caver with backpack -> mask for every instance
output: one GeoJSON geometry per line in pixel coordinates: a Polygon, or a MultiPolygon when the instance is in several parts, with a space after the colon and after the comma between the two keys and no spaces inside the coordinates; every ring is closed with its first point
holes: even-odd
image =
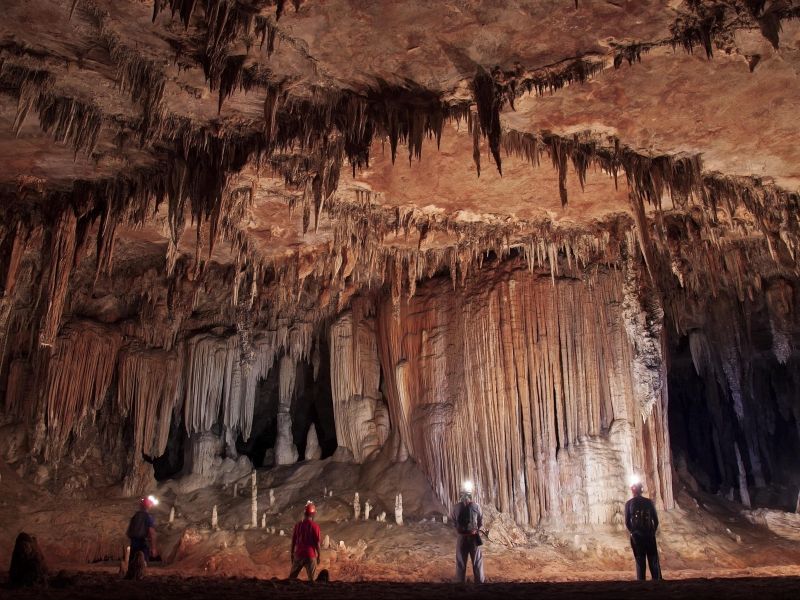
{"type": "Polygon", "coordinates": [[[650,499],[643,496],[643,484],[639,481],[634,481],[631,486],[633,497],[625,504],[625,523],[630,535],[631,546],[635,557],[637,580],[644,580],[646,576],[646,560],[649,565],[652,579],[656,580],[661,579],[661,572],[656,540],[656,534],[659,523],[654,503],[650,499]]]}
{"type": "Polygon", "coordinates": [[[472,501],[473,488],[471,482],[465,482],[462,486],[459,503],[454,507],[451,517],[458,534],[456,549],[456,582],[464,583],[466,579],[466,570],[469,556],[472,560],[473,572],[475,583],[484,583],[484,575],[480,531],[483,524],[482,513],[479,505],[472,501]]]}
{"type": "Polygon", "coordinates": [[[149,561],[151,557],[158,556],[156,545],[155,518],[148,511],[158,502],[154,497],[150,496],[145,498],[140,498],[140,507],[130,520],[126,534],[130,541],[130,556],[133,561],[136,557],[137,552],[142,552],[144,556],[144,561],[149,561]]]}

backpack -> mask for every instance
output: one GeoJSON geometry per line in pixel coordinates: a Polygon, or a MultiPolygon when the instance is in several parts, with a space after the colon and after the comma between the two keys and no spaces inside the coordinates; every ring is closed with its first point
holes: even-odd
{"type": "Polygon", "coordinates": [[[472,503],[465,505],[462,502],[457,518],[458,531],[463,532],[476,531],[479,529],[478,518],[478,508],[472,503]]]}
{"type": "Polygon", "coordinates": [[[654,532],[654,523],[652,511],[652,505],[648,502],[634,502],[631,513],[631,526],[633,531],[640,532],[654,532]]]}
{"type": "Polygon", "coordinates": [[[143,511],[137,511],[130,520],[126,535],[131,539],[143,539],[147,538],[149,531],[149,516],[147,512],[143,511]]]}

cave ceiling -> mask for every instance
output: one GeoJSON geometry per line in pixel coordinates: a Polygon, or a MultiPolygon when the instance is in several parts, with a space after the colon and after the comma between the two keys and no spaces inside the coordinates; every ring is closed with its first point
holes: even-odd
{"type": "MultiPolygon", "coordinates": [[[[642,247],[653,243],[665,216],[683,224],[690,215],[705,240],[766,238],[772,258],[795,269],[796,207],[800,178],[800,19],[800,4],[790,0],[572,0],[488,2],[456,0],[438,2],[206,0],[7,0],[0,31],[0,185],[4,200],[0,233],[56,226],[60,208],[68,204],[98,237],[108,262],[146,255],[197,254],[220,264],[296,262],[301,277],[325,269],[314,266],[320,256],[336,255],[336,272],[354,258],[341,248],[360,245],[359,260],[378,265],[375,256],[456,249],[462,255],[573,242],[571,253],[587,262],[608,257],[608,242],[637,223],[642,247]]],[[[692,236],[679,228],[661,241],[678,275],[689,256],[675,257],[674,236],[692,236]]]]}

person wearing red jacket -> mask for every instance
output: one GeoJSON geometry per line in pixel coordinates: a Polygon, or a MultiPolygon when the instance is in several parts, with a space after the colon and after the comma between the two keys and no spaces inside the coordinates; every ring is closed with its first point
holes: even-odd
{"type": "Polygon", "coordinates": [[[316,506],[309,500],[305,506],[304,519],[294,526],[291,545],[292,566],[289,578],[296,579],[304,567],[310,581],[314,581],[316,567],[320,561],[320,540],[321,534],[319,525],[314,520],[316,512],[316,506]]]}

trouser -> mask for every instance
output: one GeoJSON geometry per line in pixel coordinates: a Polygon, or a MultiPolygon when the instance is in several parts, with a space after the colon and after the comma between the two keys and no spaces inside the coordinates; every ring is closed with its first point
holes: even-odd
{"type": "Polygon", "coordinates": [[[298,578],[300,571],[305,568],[309,581],[314,581],[314,576],[316,569],[316,558],[295,558],[293,562],[289,578],[294,579],[298,578]]]}
{"type": "Polygon", "coordinates": [[[471,557],[473,570],[474,579],[476,583],[484,583],[484,575],[482,551],[481,546],[477,544],[477,535],[458,535],[456,547],[456,582],[464,583],[466,580],[466,573],[468,557],[471,557]]]}
{"type": "Polygon", "coordinates": [[[633,551],[636,564],[636,574],[638,580],[646,580],[646,564],[648,562],[652,579],[655,580],[661,579],[661,572],[655,534],[651,533],[639,533],[635,532],[631,534],[631,546],[633,551]]]}
{"type": "Polygon", "coordinates": [[[130,558],[131,560],[135,557],[137,552],[140,551],[144,554],[145,561],[150,562],[150,552],[148,543],[146,538],[130,538],[130,558]]]}

